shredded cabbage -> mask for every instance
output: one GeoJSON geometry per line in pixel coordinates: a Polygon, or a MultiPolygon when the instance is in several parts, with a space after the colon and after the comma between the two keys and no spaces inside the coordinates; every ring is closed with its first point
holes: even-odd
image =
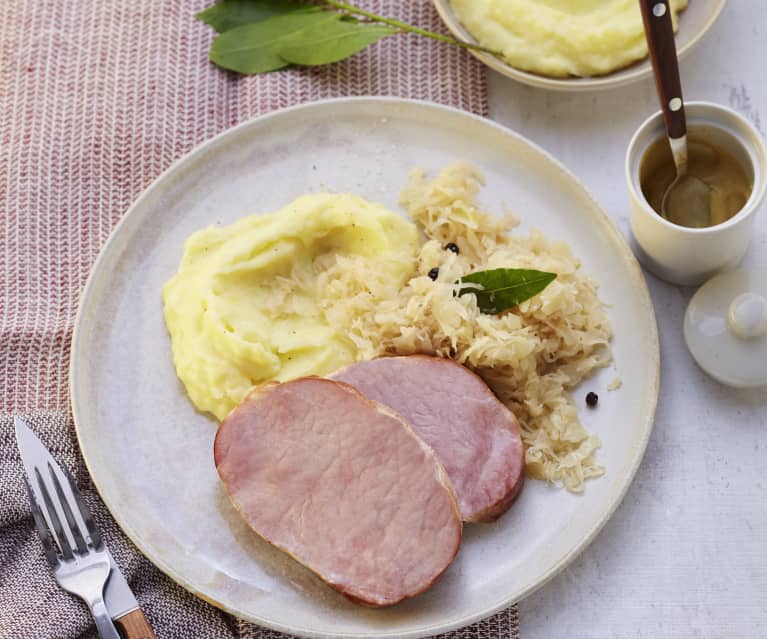
{"type": "Polygon", "coordinates": [[[346,327],[348,338],[356,348],[358,361],[382,356],[423,353],[452,358],[479,374],[519,419],[525,448],[527,474],[565,487],[572,492],[582,492],[585,479],[602,475],[605,469],[594,460],[601,441],[580,424],[577,408],[567,392],[596,369],[610,363],[611,327],[597,292],[597,282],[580,271],[580,262],[566,243],[550,241],[537,231],[524,235],[510,232],[519,224],[513,216],[491,214],[478,209],[477,196],[484,181],[477,169],[462,163],[445,168],[432,180],[415,169],[399,200],[426,238],[418,254],[413,275],[403,288],[369,266],[358,256],[338,256],[333,264],[323,264],[318,280],[322,308],[330,325],[346,327]],[[471,272],[499,267],[530,268],[557,273],[557,278],[543,292],[505,313],[489,316],[478,311],[475,295],[454,296],[456,279],[471,272]],[[459,254],[443,248],[448,241],[458,244],[459,254]],[[435,267],[440,269],[435,282],[427,274],[435,267]]]}

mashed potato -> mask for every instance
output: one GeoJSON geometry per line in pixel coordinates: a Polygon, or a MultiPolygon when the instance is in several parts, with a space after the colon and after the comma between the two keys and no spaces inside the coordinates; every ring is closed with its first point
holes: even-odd
{"type": "Polygon", "coordinates": [[[285,380],[312,374],[324,375],[355,361],[358,351],[345,336],[347,326],[331,323],[323,311],[328,302],[320,296],[318,285],[320,273],[338,259],[352,259],[366,271],[373,271],[398,290],[412,273],[418,243],[417,228],[399,215],[355,196],[322,194],[301,197],[274,214],[249,216],[225,228],[213,227],[195,233],[187,240],[180,268],[163,290],[165,320],[171,339],[176,371],[196,407],[221,419],[257,384],[270,379],[285,380]]]}
{"type": "MultiPolygon", "coordinates": [[[[549,76],[589,76],[605,74],[628,65],[648,55],[638,0],[450,0],[458,19],[480,44],[500,52],[508,63],[517,68],[549,76]]],[[[671,13],[676,31],[678,14],[687,6],[687,0],[670,0],[671,13]]]]}

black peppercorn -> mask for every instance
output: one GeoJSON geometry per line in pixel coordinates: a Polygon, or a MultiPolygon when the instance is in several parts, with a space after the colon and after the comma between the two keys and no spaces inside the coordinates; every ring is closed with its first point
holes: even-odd
{"type": "Polygon", "coordinates": [[[459,254],[459,248],[456,243],[451,242],[451,243],[446,244],[444,248],[456,254],[459,254]]]}
{"type": "Polygon", "coordinates": [[[597,394],[593,392],[589,392],[586,396],[586,404],[590,407],[594,408],[597,404],[599,399],[597,394]]]}
{"type": "Polygon", "coordinates": [[[439,268],[436,267],[431,269],[428,273],[428,277],[432,279],[435,282],[439,275],[439,268]]]}

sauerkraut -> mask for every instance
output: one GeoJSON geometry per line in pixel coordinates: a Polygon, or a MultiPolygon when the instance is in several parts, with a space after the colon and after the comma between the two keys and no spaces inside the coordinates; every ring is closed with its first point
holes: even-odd
{"type": "Polygon", "coordinates": [[[560,485],[575,493],[583,490],[585,480],[605,473],[594,457],[601,440],[581,425],[576,407],[568,391],[593,372],[609,363],[611,330],[604,307],[597,294],[597,282],[580,271],[580,262],[565,242],[551,241],[535,230],[527,235],[512,232],[518,222],[513,216],[492,214],[478,209],[477,196],[484,179],[476,169],[464,164],[447,167],[431,180],[416,169],[399,200],[425,237],[413,266],[413,275],[403,287],[388,279],[385,273],[370,269],[360,257],[339,255],[317,266],[321,271],[318,280],[322,308],[331,326],[342,326],[356,349],[358,361],[387,355],[423,353],[452,358],[478,373],[517,416],[522,426],[527,475],[560,485]],[[530,268],[557,273],[557,278],[543,292],[509,311],[494,316],[479,312],[474,294],[455,296],[456,282],[463,274],[499,267],[530,268]],[[446,243],[456,243],[460,252],[445,250],[446,243]],[[435,281],[428,274],[439,268],[435,281]]]}

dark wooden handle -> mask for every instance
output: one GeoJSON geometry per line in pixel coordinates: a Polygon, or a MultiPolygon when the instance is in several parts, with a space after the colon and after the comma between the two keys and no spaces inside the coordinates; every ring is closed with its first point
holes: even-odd
{"type": "Polygon", "coordinates": [[[686,123],[670,7],[668,0],[639,0],[651,62],[653,67],[657,90],[668,134],[672,138],[679,138],[686,134],[686,123]]]}
{"type": "Polygon", "coordinates": [[[125,639],[156,639],[156,635],[150,625],[140,608],[133,611],[115,620],[119,627],[125,639]]]}

